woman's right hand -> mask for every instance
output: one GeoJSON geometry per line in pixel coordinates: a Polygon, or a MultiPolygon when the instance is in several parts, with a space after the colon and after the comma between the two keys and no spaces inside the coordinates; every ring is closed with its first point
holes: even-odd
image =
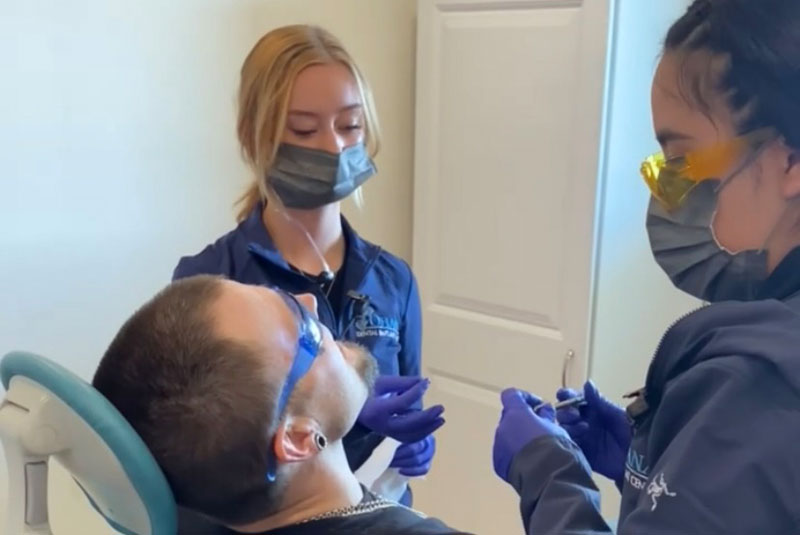
{"type": "MultiPolygon", "coordinates": [[[[574,407],[557,410],[557,419],[560,424],[569,434],[572,439],[582,450],[594,471],[611,479],[621,488],[623,482],[626,460],[632,437],[631,427],[625,410],[601,396],[594,384],[590,381],[584,385],[584,396],[586,403],[578,408],[574,407]]],[[[558,401],[564,401],[579,396],[578,392],[568,389],[560,389],[557,394],[558,401]]]]}
{"type": "Polygon", "coordinates": [[[423,410],[415,408],[421,404],[422,398],[429,385],[429,380],[421,377],[395,376],[380,376],[376,381],[373,395],[367,400],[358,417],[358,422],[373,431],[406,444],[421,441],[446,423],[442,416],[445,407],[439,405],[423,410]]]}

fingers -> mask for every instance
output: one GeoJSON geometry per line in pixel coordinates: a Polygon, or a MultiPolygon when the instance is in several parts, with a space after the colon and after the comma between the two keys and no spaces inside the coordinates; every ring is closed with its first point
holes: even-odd
{"type": "Polygon", "coordinates": [[[564,401],[569,400],[575,398],[579,396],[578,392],[572,389],[566,388],[562,388],[557,391],[556,396],[558,401],[564,401]]]}
{"type": "Polygon", "coordinates": [[[532,409],[542,403],[541,399],[523,390],[514,388],[510,388],[503,391],[501,395],[501,400],[504,410],[515,409],[521,409],[528,408],[532,409]]]}
{"type": "Polygon", "coordinates": [[[554,422],[556,421],[556,412],[553,406],[548,403],[543,406],[533,413],[542,418],[554,422]]]}
{"type": "Polygon", "coordinates": [[[440,428],[446,423],[445,419],[440,417],[433,421],[429,424],[419,429],[418,432],[420,433],[429,435],[432,434],[440,428]]]}
{"type": "Polygon", "coordinates": [[[596,406],[602,399],[602,398],[597,388],[591,380],[588,380],[584,385],[584,396],[588,405],[592,406],[596,406]]]}
{"type": "Polygon", "coordinates": [[[586,422],[581,422],[571,429],[575,434],[575,436],[579,438],[584,436],[590,433],[591,429],[590,425],[586,422]]]}
{"type": "Polygon", "coordinates": [[[420,477],[426,475],[430,470],[431,463],[428,463],[412,468],[401,468],[399,471],[400,474],[407,477],[420,477]]]}
{"type": "Polygon", "coordinates": [[[430,435],[419,441],[408,444],[404,444],[398,447],[393,460],[391,466],[401,468],[408,468],[430,462],[435,452],[435,441],[434,436],[430,435]]]}
{"type": "Polygon", "coordinates": [[[582,417],[578,409],[574,407],[568,407],[570,408],[561,409],[557,411],[556,416],[558,422],[562,425],[571,425],[576,423],[582,420],[582,417]]]}
{"type": "Polygon", "coordinates": [[[620,415],[624,413],[624,409],[602,396],[592,381],[588,381],[584,386],[584,395],[587,402],[587,407],[597,411],[597,414],[604,420],[611,423],[616,423],[620,421],[623,427],[627,427],[628,423],[626,418],[620,418],[620,415]]]}
{"type": "Polygon", "coordinates": [[[501,400],[503,407],[503,412],[515,408],[522,408],[527,406],[527,404],[524,400],[521,390],[513,388],[505,389],[501,394],[501,400]]]}
{"type": "Polygon", "coordinates": [[[388,412],[391,414],[401,413],[408,410],[414,405],[421,401],[430,384],[428,380],[424,379],[419,381],[414,385],[402,393],[398,395],[389,398],[383,401],[388,412]]]}
{"type": "Polygon", "coordinates": [[[422,455],[430,446],[427,440],[423,439],[412,443],[400,445],[397,449],[393,461],[393,466],[398,466],[405,461],[407,462],[412,459],[416,459],[422,455]]]}
{"type": "Polygon", "coordinates": [[[392,417],[389,423],[389,436],[407,443],[418,441],[433,433],[441,427],[446,422],[441,416],[444,411],[444,407],[440,405],[429,408],[423,411],[413,411],[405,414],[392,417]]]}
{"type": "Polygon", "coordinates": [[[407,477],[419,477],[428,473],[430,469],[435,452],[435,439],[431,434],[423,439],[413,443],[400,445],[390,466],[399,469],[399,473],[407,477]]]}
{"type": "Polygon", "coordinates": [[[573,440],[577,442],[590,433],[590,427],[588,423],[582,421],[572,425],[561,425],[567,432],[573,440]]]}
{"type": "MultiPolygon", "coordinates": [[[[563,425],[571,425],[576,423],[582,419],[582,415],[578,409],[574,407],[566,407],[568,408],[559,409],[556,414],[557,421],[563,425]]],[[[557,391],[556,396],[559,401],[565,401],[573,399],[580,395],[577,391],[567,388],[562,388],[557,391]]]]}
{"type": "Polygon", "coordinates": [[[380,396],[393,393],[402,393],[417,385],[419,383],[425,380],[424,378],[417,376],[381,376],[375,381],[374,392],[375,396],[380,396]]]}
{"type": "Polygon", "coordinates": [[[399,430],[417,428],[425,426],[440,418],[444,411],[443,405],[437,405],[424,410],[416,410],[397,415],[392,418],[392,423],[399,430]]]}

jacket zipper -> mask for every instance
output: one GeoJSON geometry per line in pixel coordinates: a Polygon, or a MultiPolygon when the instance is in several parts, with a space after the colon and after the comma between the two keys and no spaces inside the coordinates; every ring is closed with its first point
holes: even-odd
{"type": "MultiPolygon", "coordinates": [[[[332,320],[331,323],[333,326],[340,327],[338,322],[332,306],[328,297],[324,292],[320,292],[320,297],[326,308],[326,310],[332,320]]],[[[341,338],[341,333],[335,332],[337,333],[332,333],[335,339],[337,340],[341,338]]]]}
{"type": "MultiPolygon", "coordinates": [[[[647,391],[645,386],[625,395],[624,399],[635,399],[626,409],[627,414],[630,422],[634,428],[638,426],[642,416],[649,411],[649,407],[646,397],[647,391]]],[[[706,303],[682,315],[672,322],[661,337],[651,358],[650,364],[648,367],[648,373],[651,370],[657,356],[660,352],[665,341],[667,334],[675,327],[684,320],[697,312],[705,308],[709,305],[706,303]]]]}
{"type": "Polygon", "coordinates": [[[684,314],[674,321],[671,324],[664,332],[651,358],[650,366],[647,368],[650,369],[662,347],[666,337],[669,332],[681,322],[692,315],[710,305],[705,304],[696,308],[684,314]]]}

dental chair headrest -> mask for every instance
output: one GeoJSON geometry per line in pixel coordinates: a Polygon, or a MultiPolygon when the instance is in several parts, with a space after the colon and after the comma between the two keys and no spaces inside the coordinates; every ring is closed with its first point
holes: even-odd
{"type": "Polygon", "coordinates": [[[90,385],[64,368],[42,357],[30,353],[14,352],[5,356],[0,364],[0,377],[7,392],[0,409],[0,432],[9,465],[9,493],[8,522],[5,534],[14,535],[38,531],[37,524],[49,530],[46,507],[46,462],[51,457],[57,459],[70,473],[83,490],[94,507],[114,529],[126,535],[174,535],[177,530],[177,508],[166,478],[141,438],[110,402],[90,385]]]}

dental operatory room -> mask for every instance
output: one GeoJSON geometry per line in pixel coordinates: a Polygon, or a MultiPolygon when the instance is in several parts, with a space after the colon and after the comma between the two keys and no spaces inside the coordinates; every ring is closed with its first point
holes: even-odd
{"type": "Polygon", "coordinates": [[[0,535],[800,535],[800,6],[795,0],[0,0],[0,535]]]}

